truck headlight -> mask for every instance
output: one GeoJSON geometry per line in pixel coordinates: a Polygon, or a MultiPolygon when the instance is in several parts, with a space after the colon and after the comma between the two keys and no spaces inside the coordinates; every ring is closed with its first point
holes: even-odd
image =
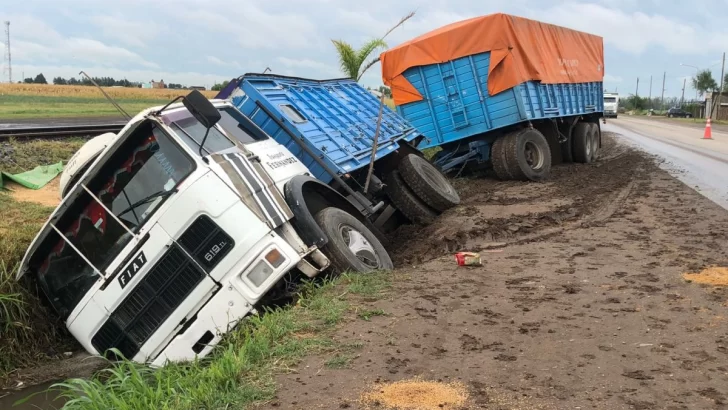
{"type": "Polygon", "coordinates": [[[247,277],[256,287],[260,287],[265,281],[273,272],[273,270],[264,260],[259,260],[252,270],[248,273],[247,277]]]}

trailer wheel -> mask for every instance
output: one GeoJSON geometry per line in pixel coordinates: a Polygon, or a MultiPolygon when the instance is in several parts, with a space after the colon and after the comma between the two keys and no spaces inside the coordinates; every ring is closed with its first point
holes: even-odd
{"type": "Polygon", "coordinates": [[[575,161],[581,163],[590,163],[592,159],[592,139],[590,133],[591,128],[589,124],[584,122],[580,122],[575,125],[572,133],[573,145],[573,156],[575,161]]]}
{"type": "Polygon", "coordinates": [[[504,163],[497,165],[500,168],[505,168],[512,179],[523,180],[539,181],[547,178],[550,172],[551,164],[551,154],[548,142],[544,136],[536,129],[528,128],[513,132],[501,138],[503,140],[500,146],[493,145],[496,156],[493,157],[494,168],[496,167],[496,163],[505,160],[504,163]]]}
{"type": "Polygon", "coordinates": [[[394,170],[387,177],[385,191],[393,203],[411,222],[421,225],[429,225],[437,218],[438,213],[417,197],[414,192],[410,189],[402,178],[399,171],[394,170]]]}
{"type": "Polygon", "coordinates": [[[364,273],[379,270],[393,270],[393,264],[389,255],[377,237],[359,220],[350,214],[338,208],[328,207],[318,212],[314,218],[325,233],[330,241],[321,249],[329,258],[334,269],[339,273],[349,270],[364,273]]]}
{"type": "Polygon", "coordinates": [[[498,137],[494,142],[491,148],[491,161],[494,171],[499,179],[504,180],[509,180],[514,178],[510,173],[507,165],[506,156],[506,151],[504,145],[505,141],[505,137],[498,137]]]}
{"type": "Polygon", "coordinates": [[[591,138],[592,158],[592,162],[596,161],[598,157],[600,150],[600,130],[598,125],[594,123],[590,123],[590,129],[589,134],[591,138]]]}
{"type": "Polygon", "coordinates": [[[404,157],[399,164],[398,169],[402,178],[417,196],[427,204],[434,209],[441,212],[451,208],[459,204],[460,200],[458,193],[443,174],[438,170],[429,162],[418,155],[410,154],[404,157]]]}

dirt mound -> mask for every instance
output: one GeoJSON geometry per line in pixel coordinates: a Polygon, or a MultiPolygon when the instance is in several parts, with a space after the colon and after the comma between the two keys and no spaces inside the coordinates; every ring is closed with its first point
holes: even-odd
{"type": "Polygon", "coordinates": [[[456,383],[448,384],[437,382],[418,380],[403,380],[388,384],[375,386],[376,391],[362,395],[362,400],[365,404],[400,410],[423,410],[460,409],[466,402],[469,396],[467,391],[463,385],[456,383]]]}
{"type": "Polygon", "coordinates": [[[593,164],[565,164],[553,167],[550,182],[540,183],[517,181],[499,181],[488,175],[475,175],[453,181],[461,196],[461,205],[444,213],[431,225],[424,227],[404,225],[393,234],[392,243],[401,245],[392,252],[396,265],[416,264],[458,251],[477,251],[494,242],[506,242],[528,237],[548,229],[572,223],[576,226],[585,223],[602,222],[606,218],[596,216],[611,215],[610,209],[601,209],[611,199],[623,197],[619,194],[629,187],[644,171],[642,165],[648,161],[643,155],[621,144],[617,144],[613,136],[605,132],[601,158],[593,164]]]}
{"type": "Polygon", "coordinates": [[[60,177],[57,177],[40,189],[36,190],[30,189],[14,183],[8,183],[8,188],[12,191],[11,194],[12,198],[20,202],[32,202],[51,207],[55,207],[60,203],[59,190],[60,177]]]}
{"type": "Polygon", "coordinates": [[[693,282],[715,286],[728,286],[728,268],[726,267],[711,266],[697,273],[685,273],[682,275],[684,279],[693,282]]]}

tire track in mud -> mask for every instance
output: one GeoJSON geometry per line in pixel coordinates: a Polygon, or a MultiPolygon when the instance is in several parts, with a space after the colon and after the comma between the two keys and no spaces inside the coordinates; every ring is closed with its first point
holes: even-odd
{"type": "Polygon", "coordinates": [[[567,164],[553,168],[551,179],[545,183],[510,181],[500,181],[487,178],[467,178],[455,182],[465,191],[461,205],[444,213],[431,225],[425,227],[403,226],[393,235],[391,243],[400,244],[392,253],[396,265],[417,264],[454,252],[464,250],[474,251],[536,241],[557,235],[568,230],[593,226],[603,223],[616,213],[635,189],[636,181],[654,166],[650,159],[635,150],[617,142],[609,133],[604,133],[605,139],[600,160],[591,164],[567,164]],[[506,215],[501,217],[488,213],[495,209],[506,215]],[[529,195],[523,196],[524,186],[531,188],[529,195]]]}

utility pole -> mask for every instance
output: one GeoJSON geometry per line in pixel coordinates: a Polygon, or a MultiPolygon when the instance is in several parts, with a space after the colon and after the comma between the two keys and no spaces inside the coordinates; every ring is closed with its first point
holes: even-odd
{"type": "Polygon", "coordinates": [[[684,100],[684,95],[686,83],[686,78],[684,78],[684,81],[682,89],[682,94],[680,102],[680,105],[682,108],[684,100]]]}
{"type": "Polygon", "coordinates": [[[664,98],[665,84],[666,72],[664,72],[663,75],[662,91],[661,96],[661,100],[660,109],[663,110],[664,110],[664,98]]]}
{"type": "Polygon", "coordinates": [[[5,64],[5,69],[7,72],[8,83],[12,83],[12,64],[11,60],[10,37],[10,21],[5,21],[4,23],[5,27],[5,31],[6,39],[5,45],[6,51],[4,60],[5,64]]]}
{"type": "Polygon", "coordinates": [[[724,51],[723,55],[721,72],[720,81],[720,86],[718,94],[717,105],[716,120],[720,120],[721,110],[721,102],[724,84],[725,58],[726,53],[724,51]]]}
{"type": "Polygon", "coordinates": [[[649,103],[649,108],[652,108],[651,94],[652,86],[652,74],[650,77],[649,95],[648,99],[649,103]]]}
{"type": "Polygon", "coordinates": [[[639,81],[639,77],[637,77],[636,88],[635,97],[638,97],[639,81]]]}

